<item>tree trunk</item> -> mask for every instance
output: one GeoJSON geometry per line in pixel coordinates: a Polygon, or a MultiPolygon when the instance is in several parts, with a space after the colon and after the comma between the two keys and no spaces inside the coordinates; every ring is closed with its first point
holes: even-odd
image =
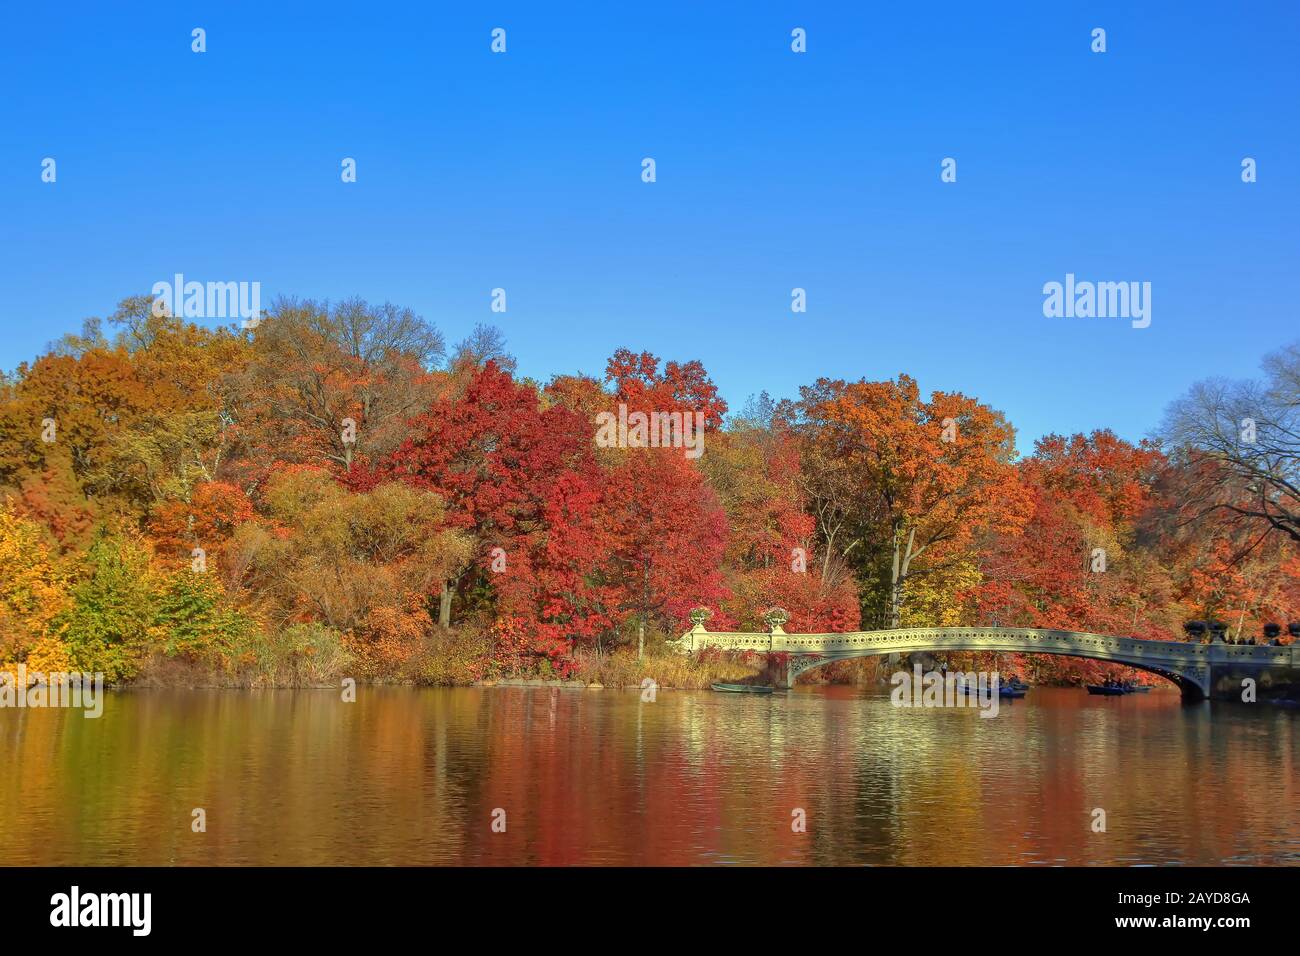
{"type": "Polygon", "coordinates": [[[900,566],[900,547],[898,531],[896,528],[893,535],[893,556],[891,576],[889,615],[889,628],[893,629],[899,626],[900,616],[898,586],[900,566]]]}
{"type": "Polygon", "coordinates": [[[640,617],[638,624],[638,662],[642,661],[643,657],[645,626],[645,614],[643,613],[640,617]]]}
{"type": "Polygon", "coordinates": [[[450,629],[451,624],[451,609],[453,592],[452,589],[452,582],[444,580],[439,601],[439,624],[444,628],[450,629]]]}
{"type": "Polygon", "coordinates": [[[915,539],[915,528],[912,528],[909,534],[905,551],[900,553],[899,528],[894,535],[894,548],[891,581],[890,606],[890,621],[889,626],[892,630],[901,626],[902,587],[909,570],[915,539]]]}

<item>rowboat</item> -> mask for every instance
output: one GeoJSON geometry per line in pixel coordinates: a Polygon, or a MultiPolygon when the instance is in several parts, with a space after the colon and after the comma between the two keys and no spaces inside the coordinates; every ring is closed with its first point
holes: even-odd
{"type": "Polygon", "coordinates": [[[747,684],[713,683],[711,689],[718,692],[733,693],[768,694],[773,693],[774,687],[766,685],[747,684]]]}
{"type": "MultiPolygon", "coordinates": [[[[1020,686],[1012,685],[999,685],[998,690],[999,698],[1016,699],[1021,699],[1025,697],[1028,689],[1027,685],[1020,686]]],[[[959,686],[968,694],[979,694],[982,690],[977,684],[965,683],[959,686]]],[[[991,693],[991,688],[984,688],[985,692],[991,693]]]]}
{"type": "Polygon", "coordinates": [[[1086,685],[1087,691],[1090,695],[1106,696],[1121,696],[1127,692],[1123,687],[1102,685],[1086,685]]]}

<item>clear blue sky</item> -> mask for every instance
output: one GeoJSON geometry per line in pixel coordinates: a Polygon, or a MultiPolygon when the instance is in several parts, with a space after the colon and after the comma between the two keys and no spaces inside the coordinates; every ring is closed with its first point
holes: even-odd
{"type": "Polygon", "coordinates": [[[1020,430],[1022,451],[1040,434],[1108,427],[1136,440],[1158,422],[1165,405],[1198,376],[1253,374],[1262,353],[1300,337],[1297,302],[1300,255],[1300,3],[816,3],[478,4],[174,2],[8,4],[0,44],[0,366],[10,369],[83,320],[179,271],[194,280],[260,280],[264,294],[385,299],[417,309],[455,341],[480,321],[500,325],[525,375],[599,371],[617,346],[703,361],[735,408],[760,389],[784,397],[816,378],[915,376],[923,388],[963,390],[1005,411],[1020,430]],[[1045,319],[1041,286],[1070,272],[1082,279],[1151,281],[1152,327],[1134,331],[1126,320],[1045,319]],[[509,313],[491,314],[489,291],[507,289],[509,313]],[[808,289],[808,313],[790,313],[793,286],[808,289]],[[790,30],[807,28],[809,53],[791,53],[790,30]],[[939,182],[942,158],[958,159],[958,183],[939,182]],[[342,157],[358,160],[358,183],[340,183],[342,157]],[[508,53],[492,55],[489,32],[507,29],[508,53]],[[39,181],[44,156],[58,160],[57,184],[39,181]],[[191,53],[190,30],[205,27],[209,52],[191,53]],[[1090,52],[1092,27],[1106,28],[1108,53],[1090,52]],[[640,160],[657,159],[658,183],[641,183],[640,160]],[[1240,161],[1255,157],[1260,181],[1242,184],[1240,161]]]}

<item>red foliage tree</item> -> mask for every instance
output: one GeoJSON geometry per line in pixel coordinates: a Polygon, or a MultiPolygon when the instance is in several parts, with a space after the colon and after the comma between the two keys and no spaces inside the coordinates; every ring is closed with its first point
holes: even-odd
{"type": "MultiPolygon", "coordinates": [[[[1158,450],[1146,442],[1133,446],[1106,430],[1087,435],[1049,436],[1037,442],[1035,455],[1021,462],[1019,471],[1032,500],[1032,513],[1023,534],[994,536],[981,554],[982,583],[976,600],[979,620],[998,625],[1027,626],[1166,639],[1176,636],[1160,611],[1167,602],[1169,582],[1165,571],[1138,543],[1138,523],[1154,502],[1154,489],[1164,461],[1158,450]]],[[[1038,663],[1038,676],[1068,680],[1097,679],[1110,665],[1056,658],[1038,663]]]]}
{"type": "Polygon", "coordinates": [[[592,516],[597,497],[594,451],[589,425],[583,417],[559,404],[543,409],[534,387],[518,383],[491,360],[471,375],[462,394],[444,396],[409,424],[414,433],[374,472],[355,475],[353,485],[365,485],[391,476],[437,492],[447,505],[448,524],[472,535],[474,563],[461,567],[443,585],[440,596],[440,623],[451,626],[453,600],[476,582],[487,581],[498,595],[497,616],[522,620],[531,630],[534,651],[555,657],[567,652],[571,638],[588,634],[604,625],[604,617],[585,584],[586,574],[595,561],[592,516]]]}
{"type": "MultiPolygon", "coordinates": [[[[722,581],[721,564],[726,547],[727,529],[726,515],[701,473],[676,449],[630,449],[608,474],[598,514],[602,533],[599,565],[602,592],[615,624],[637,620],[640,646],[646,622],[653,617],[670,627],[685,627],[692,607],[701,605],[719,608],[727,593],[722,581]]],[[[721,629],[732,623],[722,614],[711,621],[711,626],[721,629]]]]}

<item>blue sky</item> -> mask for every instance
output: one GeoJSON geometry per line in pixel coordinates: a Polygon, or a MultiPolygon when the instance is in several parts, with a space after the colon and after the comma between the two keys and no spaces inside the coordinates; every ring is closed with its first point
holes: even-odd
{"type": "Polygon", "coordinates": [[[704,363],[734,408],[762,389],[782,398],[820,376],[886,378],[907,371],[926,389],[963,390],[1008,413],[1027,451],[1037,435],[1105,427],[1140,439],[1194,378],[1253,375],[1263,354],[1300,336],[1297,308],[1300,3],[1020,3],[1014,4],[656,3],[642,4],[274,4],[263,2],[10,5],[0,46],[0,367],[12,368],[61,334],[179,271],[191,279],[261,281],[264,301],[277,294],[391,301],[417,309],[455,341],[481,321],[500,326],[525,375],[599,371],[618,346],[704,363]],[[1041,287],[1070,273],[1084,279],[1152,283],[1152,326],[1136,331],[1123,319],[1045,319],[1041,287]],[[508,313],[489,312],[491,288],[507,289],[508,313]],[[808,313],[790,312],[790,289],[807,289],[808,313]],[[490,53],[492,28],[507,29],[507,54],[490,53]],[[340,182],[341,158],[357,159],[358,182],[340,182]],[[1260,181],[1243,185],[1239,164],[1255,157],[1260,181]],[[958,160],[958,182],[940,182],[942,158],[958,160]],[[790,51],[792,28],[807,29],[808,53],[790,51]],[[1107,29],[1107,53],[1090,52],[1092,28],[1107,29]],[[190,52],[192,28],[206,28],[208,52],[190,52]],[[56,184],[39,180],[45,156],[58,161],[56,184]],[[656,159],[658,182],[641,182],[641,159],[656,159]]]}

